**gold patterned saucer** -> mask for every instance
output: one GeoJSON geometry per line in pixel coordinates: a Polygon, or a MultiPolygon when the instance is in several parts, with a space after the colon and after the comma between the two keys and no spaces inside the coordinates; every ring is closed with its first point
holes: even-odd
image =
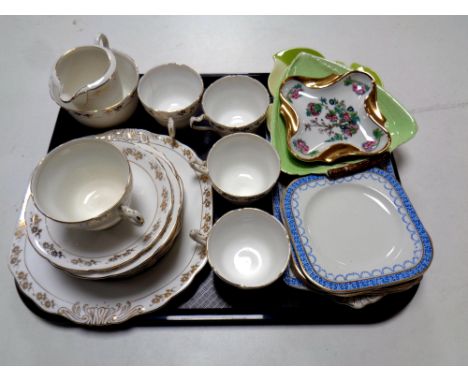
{"type": "Polygon", "coordinates": [[[28,194],[25,198],[9,259],[9,268],[22,293],[29,298],[41,309],[49,313],[60,315],[78,324],[96,326],[116,324],[124,322],[132,318],[158,309],[188,287],[195,276],[207,262],[205,248],[194,242],[189,236],[190,229],[197,229],[208,233],[212,224],[212,189],[207,180],[200,179],[190,165],[190,160],[197,158],[195,152],[188,147],[167,137],[137,130],[117,130],[107,134],[117,139],[130,140],[136,142],[141,141],[147,146],[164,154],[177,171],[184,188],[184,192],[190,196],[190,208],[182,208],[180,219],[175,226],[180,225],[180,232],[172,244],[169,240],[163,250],[168,250],[167,255],[159,259],[157,265],[148,269],[144,272],[138,272],[154,260],[151,251],[135,260],[132,272],[137,272],[132,278],[116,279],[111,281],[103,280],[99,282],[74,277],[54,267],[46,260],[37,254],[27,238],[25,215],[25,210],[28,194]]]}

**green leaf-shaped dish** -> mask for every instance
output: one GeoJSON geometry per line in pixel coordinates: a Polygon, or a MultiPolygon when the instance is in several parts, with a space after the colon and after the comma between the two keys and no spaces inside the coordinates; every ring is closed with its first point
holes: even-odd
{"type": "MultiPolygon", "coordinates": [[[[352,163],[358,163],[363,160],[349,161],[331,165],[312,164],[300,161],[290,154],[287,143],[287,133],[285,124],[279,112],[280,107],[279,92],[280,85],[285,78],[293,76],[320,78],[333,74],[342,74],[351,70],[349,67],[324,59],[318,52],[303,48],[297,48],[278,53],[274,56],[275,64],[268,81],[269,90],[274,96],[274,101],[267,112],[267,123],[270,131],[272,144],[278,152],[281,160],[281,168],[283,172],[293,175],[320,174],[326,174],[329,170],[341,168],[352,163]]],[[[387,120],[385,126],[391,137],[391,143],[389,151],[393,151],[397,147],[411,139],[417,133],[417,124],[413,117],[389,94],[381,86],[377,86],[377,102],[380,110],[387,120]]]]}

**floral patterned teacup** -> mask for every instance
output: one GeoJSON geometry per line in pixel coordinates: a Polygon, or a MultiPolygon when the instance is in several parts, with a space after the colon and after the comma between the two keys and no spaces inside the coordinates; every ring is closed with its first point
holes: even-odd
{"type": "Polygon", "coordinates": [[[31,195],[36,206],[46,217],[70,227],[93,231],[105,229],[117,224],[123,217],[137,225],[143,225],[144,220],[141,214],[128,206],[130,200],[133,180],[130,166],[124,154],[112,144],[99,139],[91,138],[81,138],[66,143],[54,149],[39,163],[34,172],[31,181],[31,195]]]}
{"type": "Polygon", "coordinates": [[[196,111],[200,103],[204,88],[203,82],[200,74],[188,66],[171,63],[155,67],[148,71],[141,79],[138,88],[138,96],[146,111],[155,118],[158,123],[168,128],[169,135],[173,138],[175,137],[176,129],[188,126],[190,118],[196,111]]]}
{"type": "Polygon", "coordinates": [[[240,75],[222,77],[209,86],[206,90],[202,100],[202,106],[205,114],[190,119],[190,126],[197,130],[211,130],[223,135],[239,132],[254,132],[261,124],[264,120],[269,103],[269,94],[265,87],[258,81],[248,76],[240,75]],[[204,125],[202,126],[194,124],[201,122],[206,119],[209,123],[209,126],[204,125]]]}

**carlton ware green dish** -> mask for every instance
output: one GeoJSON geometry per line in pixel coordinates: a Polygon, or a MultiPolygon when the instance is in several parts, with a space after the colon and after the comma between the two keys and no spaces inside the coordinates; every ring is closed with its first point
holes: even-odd
{"type": "Polygon", "coordinates": [[[324,78],[331,75],[341,75],[354,69],[364,71],[371,74],[377,85],[377,104],[385,119],[385,128],[391,136],[391,143],[387,151],[392,151],[397,147],[411,139],[417,133],[417,124],[413,117],[388,93],[382,88],[380,79],[376,73],[368,68],[355,64],[348,67],[343,64],[330,61],[323,58],[318,52],[303,48],[297,48],[277,53],[274,57],[275,64],[268,81],[269,90],[274,96],[274,101],[267,112],[267,122],[271,137],[271,142],[278,152],[281,160],[281,171],[292,175],[327,174],[331,170],[336,170],[354,164],[358,164],[368,159],[360,159],[332,164],[308,163],[295,158],[288,149],[287,130],[285,122],[280,113],[281,104],[279,94],[282,82],[287,78],[295,76],[318,78],[324,78]]]}

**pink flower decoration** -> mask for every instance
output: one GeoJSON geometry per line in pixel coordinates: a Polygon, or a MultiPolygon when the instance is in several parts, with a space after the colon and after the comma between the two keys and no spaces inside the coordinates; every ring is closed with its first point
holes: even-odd
{"type": "Polygon", "coordinates": [[[353,83],[352,86],[353,91],[357,94],[360,95],[364,94],[366,91],[366,90],[365,86],[357,84],[358,83],[353,83]]]}
{"type": "Polygon", "coordinates": [[[370,151],[374,149],[377,146],[378,142],[374,140],[375,141],[368,141],[362,144],[362,146],[365,151],[370,151]]]}

